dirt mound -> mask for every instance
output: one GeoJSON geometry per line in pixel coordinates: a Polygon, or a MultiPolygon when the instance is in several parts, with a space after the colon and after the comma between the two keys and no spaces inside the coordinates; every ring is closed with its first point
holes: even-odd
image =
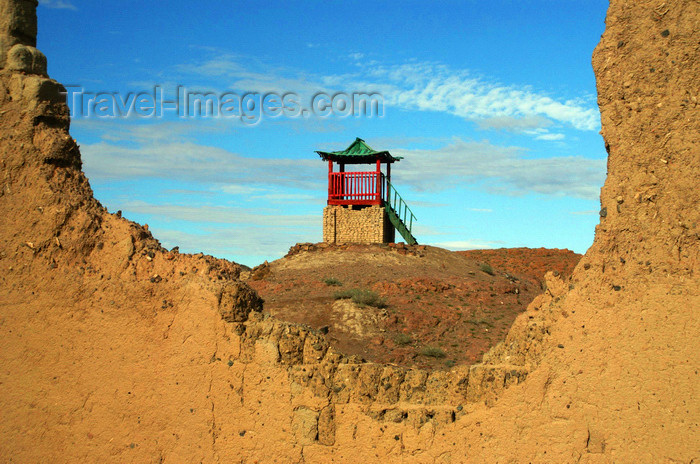
{"type": "MultiPolygon", "coordinates": [[[[278,320],[258,311],[260,302],[238,278],[240,266],[209,257],[184,255],[164,250],[145,228],[104,212],[80,170],[80,152],[68,133],[67,107],[59,100],[60,85],[46,77],[44,57],[35,48],[36,0],[0,0],[0,135],[1,151],[0,302],[0,455],[14,462],[464,462],[693,462],[699,460],[700,384],[698,373],[699,242],[700,113],[697,107],[700,2],[689,0],[673,2],[613,1],[608,12],[607,28],[593,56],[605,140],[609,151],[608,176],[601,195],[601,220],[594,243],[567,281],[547,273],[546,288],[515,321],[505,340],[485,355],[482,364],[432,371],[359,361],[332,348],[322,331],[278,320]]],[[[413,281],[410,288],[440,289],[440,283],[413,281]]],[[[340,307],[350,328],[356,323],[352,312],[340,307]]]]}
{"type": "Polygon", "coordinates": [[[438,369],[473,363],[503,338],[515,319],[544,288],[544,274],[552,270],[558,275],[569,275],[581,256],[567,250],[502,249],[454,252],[430,246],[382,245],[331,245],[321,244],[296,244],[286,257],[254,269],[247,281],[266,301],[265,312],[280,319],[305,324],[317,329],[324,329],[331,344],[341,352],[374,362],[438,369]]]}
{"type": "Polygon", "coordinates": [[[456,252],[475,261],[486,264],[510,274],[525,276],[543,283],[544,275],[548,272],[552,272],[557,276],[568,279],[582,256],[569,250],[539,248],[535,249],[529,248],[502,248],[500,249],[491,249],[460,251],[456,252]]]}

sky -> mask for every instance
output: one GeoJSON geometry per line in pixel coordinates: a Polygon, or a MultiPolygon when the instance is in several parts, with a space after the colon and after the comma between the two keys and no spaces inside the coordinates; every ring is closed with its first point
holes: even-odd
{"type": "Polygon", "coordinates": [[[181,252],[202,252],[251,266],[283,256],[295,242],[322,242],[322,214],[327,192],[327,167],[314,150],[343,150],[358,136],[372,147],[405,158],[392,167],[392,182],[415,213],[414,234],[419,242],[453,249],[520,247],[568,248],[582,254],[591,245],[599,209],[599,192],[606,175],[606,154],[601,136],[591,55],[603,31],[607,2],[602,0],[324,1],[136,1],[40,0],[38,48],[48,56],[50,76],[65,85],[72,114],[71,134],[80,144],[84,170],[98,199],[108,210],[147,225],[166,248],[179,247],[181,252]],[[375,105],[362,106],[371,97],[375,105]]]}

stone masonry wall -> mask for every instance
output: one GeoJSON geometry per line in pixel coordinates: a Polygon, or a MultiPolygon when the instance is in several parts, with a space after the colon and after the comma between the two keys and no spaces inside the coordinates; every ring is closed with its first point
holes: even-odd
{"type": "Polygon", "coordinates": [[[394,242],[394,228],[389,220],[384,207],[376,206],[367,207],[360,210],[355,210],[341,206],[328,206],[324,208],[323,227],[323,238],[325,243],[381,243],[394,242]]]}

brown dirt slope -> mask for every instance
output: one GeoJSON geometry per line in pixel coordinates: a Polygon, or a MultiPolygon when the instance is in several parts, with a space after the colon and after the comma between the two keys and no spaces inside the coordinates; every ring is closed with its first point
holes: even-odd
{"type": "Polygon", "coordinates": [[[515,319],[544,288],[544,276],[547,271],[569,276],[581,256],[568,250],[520,249],[480,250],[454,252],[430,246],[382,245],[356,245],[332,246],[321,244],[296,244],[286,257],[255,269],[246,281],[265,299],[265,312],[283,320],[306,324],[317,329],[324,329],[331,344],[341,352],[374,362],[443,369],[462,364],[472,364],[503,338],[515,319]],[[353,304],[352,300],[335,298],[356,290],[375,293],[380,299],[374,304],[353,304]]]}
{"type": "Polygon", "coordinates": [[[537,281],[542,281],[544,275],[548,272],[552,272],[556,275],[568,279],[582,256],[569,250],[538,248],[503,248],[499,249],[489,249],[458,251],[457,253],[475,261],[487,264],[508,274],[526,276],[537,281]]]}
{"type": "Polygon", "coordinates": [[[538,463],[693,462],[700,460],[699,291],[699,241],[700,113],[697,106],[700,3],[696,1],[611,1],[605,32],[593,56],[605,140],[609,151],[608,176],[601,195],[602,212],[594,243],[566,282],[548,273],[547,288],[514,323],[505,340],[486,355],[483,363],[434,372],[353,360],[330,348],[323,333],[261,314],[259,300],[238,278],[237,265],[207,257],[170,254],[142,227],[107,213],[94,199],[80,168],[79,150],[68,134],[67,107],[58,101],[58,84],[46,78],[44,57],[35,48],[36,0],[0,0],[0,213],[0,411],[0,454],[7,462],[280,462],[538,463]]]}

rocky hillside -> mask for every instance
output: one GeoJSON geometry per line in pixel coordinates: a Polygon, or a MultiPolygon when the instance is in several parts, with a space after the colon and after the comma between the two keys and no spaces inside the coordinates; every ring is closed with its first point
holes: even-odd
{"type": "Polygon", "coordinates": [[[412,367],[445,369],[458,365],[471,365],[503,338],[515,319],[544,288],[544,275],[548,270],[568,278],[581,256],[567,250],[525,249],[474,250],[457,253],[431,246],[381,245],[356,245],[332,246],[321,244],[297,244],[285,258],[256,268],[251,274],[243,276],[265,301],[265,312],[279,319],[305,324],[324,331],[330,343],[341,352],[370,361],[412,367]]]}
{"type": "MultiPolygon", "coordinates": [[[[169,253],[143,227],[106,212],[93,195],[80,167],[80,152],[69,132],[68,110],[59,97],[60,85],[46,76],[45,58],[36,48],[36,0],[0,0],[0,374],[0,454],[9,462],[240,462],[587,463],[610,462],[695,462],[700,460],[700,369],[698,348],[700,293],[700,189],[700,111],[697,106],[700,3],[693,1],[612,0],[605,32],[593,56],[605,142],[608,149],[608,177],[601,195],[601,217],[594,243],[567,279],[547,273],[546,288],[514,322],[503,341],[484,355],[481,363],[435,371],[362,361],[333,347],[324,331],[267,315],[256,293],[240,279],[241,267],[215,258],[169,253]]],[[[302,253],[288,262],[302,263],[302,253]]]]}

